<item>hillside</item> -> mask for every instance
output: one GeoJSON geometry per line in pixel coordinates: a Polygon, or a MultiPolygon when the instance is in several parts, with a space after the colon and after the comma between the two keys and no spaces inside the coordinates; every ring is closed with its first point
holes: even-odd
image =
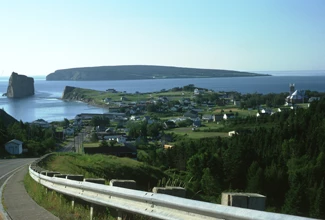
{"type": "Polygon", "coordinates": [[[82,81],[99,80],[131,80],[148,79],[179,78],[204,78],[227,77],[241,77],[264,76],[269,76],[265,74],[260,74],[245,72],[235,71],[231,70],[209,69],[188,68],[176,67],[160,66],[138,65],[126,65],[124,66],[112,66],[90,67],[76,68],[57,70],[53,73],[46,76],[46,80],[52,81],[59,80],[78,80],[82,81]]]}
{"type": "Polygon", "coordinates": [[[2,109],[0,109],[0,122],[1,120],[4,124],[6,126],[10,124],[12,124],[16,122],[18,122],[15,118],[8,114],[2,109]]]}
{"type": "Polygon", "coordinates": [[[113,156],[103,155],[100,154],[90,155],[85,154],[85,155],[70,153],[65,153],[61,154],[57,153],[52,155],[46,159],[42,165],[43,168],[50,170],[54,170],[62,173],[79,174],[83,175],[87,178],[103,178],[107,181],[114,179],[124,179],[135,180],[137,183],[137,188],[143,190],[147,190],[151,187],[157,185],[158,181],[167,176],[160,170],[156,168],[134,160],[127,158],[121,158],[113,156]]]}

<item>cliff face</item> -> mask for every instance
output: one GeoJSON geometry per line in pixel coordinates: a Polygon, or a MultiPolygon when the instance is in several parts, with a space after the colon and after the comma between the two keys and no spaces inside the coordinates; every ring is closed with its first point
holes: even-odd
{"type": "Polygon", "coordinates": [[[13,72],[9,80],[9,83],[7,91],[7,97],[12,98],[21,98],[30,96],[34,95],[34,80],[32,77],[28,77],[24,75],[20,75],[14,72],[13,72]]]}
{"type": "Polygon", "coordinates": [[[78,87],[66,86],[63,92],[62,97],[63,100],[76,101],[82,101],[82,102],[95,105],[94,99],[90,98],[92,97],[87,97],[86,93],[95,91],[95,90],[79,88],[78,87]]]}
{"type": "Polygon", "coordinates": [[[65,88],[62,95],[62,99],[71,99],[75,98],[73,97],[73,93],[72,93],[76,88],[77,87],[65,86],[65,88]]]}

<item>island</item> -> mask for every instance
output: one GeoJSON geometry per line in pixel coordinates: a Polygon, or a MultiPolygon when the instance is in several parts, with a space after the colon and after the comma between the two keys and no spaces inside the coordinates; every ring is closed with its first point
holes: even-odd
{"type": "Polygon", "coordinates": [[[90,67],[74,68],[57,70],[53,73],[46,76],[46,80],[51,81],[59,81],[63,80],[72,81],[85,81],[108,80],[130,80],[153,79],[178,78],[205,78],[228,77],[242,77],[265,76],[271,76],[267,74],[261,74],[246,72],[236,71],[232,70],[210,69],[189,68],[179,67],[164,66],[142,65],[120,65],[118,66],[108,66],[90,67]]]}
{"type": "Polygon", "coordinates": [[[34,80],[32,77],[28,77],[24,75],[20,75],[17,73],[13,72],[10,77],[9,80],[9,84],[7,89],[7,93],[3,95],[5,95],[9,98],[21,98],[30,96],[34,95],[34,80]]]}

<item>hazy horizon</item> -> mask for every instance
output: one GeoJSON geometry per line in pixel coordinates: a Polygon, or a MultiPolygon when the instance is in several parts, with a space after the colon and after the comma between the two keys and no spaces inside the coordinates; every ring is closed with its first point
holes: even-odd
{"type": "Polygon", "coordinates": [[[51,1],[33,0],[25,1],[12,1],[2,2],[0,10],[0,36],[0,72],[1,76],[10,75],[12,71],[25,75],[47,75],[59,69],[79,67],[122,65],[154,65],[212,69],[221,69],[252,72],[267,71],[316,71],[325,69],[324,59],[325,55],[325,1],[321,0],[271,0],[267,1],[253,0],[242,1],[228,0],[181,0],[177,1],[169,0],[107,1],[97,0],[91,1],[63,0],[51,1]]]}

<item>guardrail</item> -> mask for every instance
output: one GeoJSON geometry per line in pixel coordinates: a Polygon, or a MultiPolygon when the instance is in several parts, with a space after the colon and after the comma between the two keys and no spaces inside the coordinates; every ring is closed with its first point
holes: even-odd
{"type": "MultiPolygon", "coordinates": [[[[78,181],[43,175],[41,170],[33,163],[29,168],[29,174],[37,182],[50,189],[63,194],[86,201],[93,204],[115,208],[121,211],[139,214],[160,219],[208,219],[255,220],[294,220],[311,219],[302,217],[253,210],[209,203],[167,195],[136,190],[128,189],[114,186],[98,184],[89,182],[78,181]]],[[[92,205],[90,213],[90,220],[92,217],[92,205]]]]}

